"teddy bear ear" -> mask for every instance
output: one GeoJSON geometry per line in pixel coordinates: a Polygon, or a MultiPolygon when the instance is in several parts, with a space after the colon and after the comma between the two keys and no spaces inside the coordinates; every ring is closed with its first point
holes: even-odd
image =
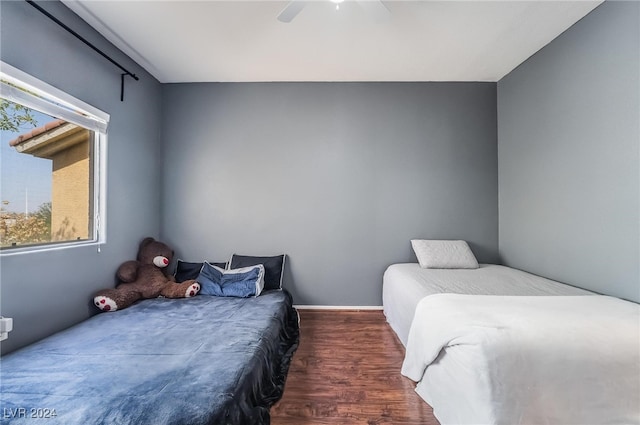
{"type": "Polygon", "coordinates": [[[149,244],[155,241],[156,240],[152,237],[147,237],[141,241],[139,248],[140,250],[149,244]]]}

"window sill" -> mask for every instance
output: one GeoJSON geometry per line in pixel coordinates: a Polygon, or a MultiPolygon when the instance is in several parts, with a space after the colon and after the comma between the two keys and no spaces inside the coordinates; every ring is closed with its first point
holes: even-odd
{"type": "Polygon", "coordinates": [[[75,248],[97,246],[98,252],[100,251],[100,245],[102,245],[106,242],[101,241],[97,241],[72,242],[66,243],[62,242],[58,244],[47,245],[31,246],[19,247],[0,250],[0,257],[6,257],[34,253],[39,253],[63,250],[75,248]]]}

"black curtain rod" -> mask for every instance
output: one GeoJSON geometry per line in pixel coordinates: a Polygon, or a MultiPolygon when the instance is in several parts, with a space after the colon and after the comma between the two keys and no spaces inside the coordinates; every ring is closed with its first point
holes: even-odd
{"type": "Polygon", "coordinates": [[[129,71],[106,54],[88,41],[72,29],[51,14],[31,0],[24,0],[29,4],[53,21],[66,30],[106,59],[119,68],[124,71],[121,75],[121,95],[120,100],[124,101],[124,77],[129,76],[138,82],[139,77],[129,71]]]}

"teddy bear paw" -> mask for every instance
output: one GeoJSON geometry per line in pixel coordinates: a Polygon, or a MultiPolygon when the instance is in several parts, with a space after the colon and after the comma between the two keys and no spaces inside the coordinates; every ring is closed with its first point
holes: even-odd
{"type": "Polygon", "coordinates": [[[195,296],[200,290],[201,289],[200,285],[196,282],[189,286],[186,291],[185,296],[187,298],[195,296]]]}
{"type": "Polygon", "coordinates": [[[116,302],[112,299],[106,296],[98,296],[94,297],[94,304],[100,309],[104,311],[114,311],[118,309],[116,302]]]}

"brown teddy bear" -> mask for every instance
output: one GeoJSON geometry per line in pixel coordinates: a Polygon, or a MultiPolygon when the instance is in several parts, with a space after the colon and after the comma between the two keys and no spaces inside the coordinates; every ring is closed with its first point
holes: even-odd
{"type": "Polygon", "coordinates": [[[167,275],[167,268],[172,258],[174,253],[167,245],[148,236],[140,244],[136,261],[127,261],[120,266],[117,272],[117,277],[120,283],[115,289],[105,289],[97,292],[94,298],[94,305],[103,311],[112,311],[124,309],[140,299],[155,298],[159,296],[170,298],[194,297],[200,290],[200,285],[194,280],[189,280],[179,284],[175,282],[174,276],[167,275]]]}

